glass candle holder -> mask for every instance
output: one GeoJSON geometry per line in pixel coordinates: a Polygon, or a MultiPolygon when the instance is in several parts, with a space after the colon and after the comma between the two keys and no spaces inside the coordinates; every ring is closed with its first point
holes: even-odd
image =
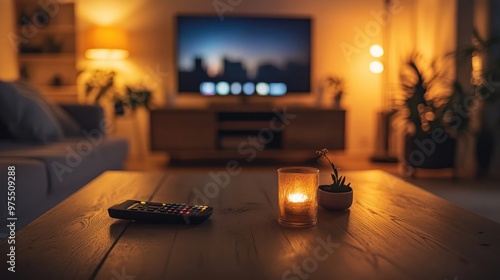
{"type": "Polygon", "coordinates": [[[308,167],[285,167],[278,169],[278,187],[279,217],[278,221],[282,225],[290,227],[306,227],[315,225],[317,221],[317,191],[319,179],[319,169],[308,167]]]}

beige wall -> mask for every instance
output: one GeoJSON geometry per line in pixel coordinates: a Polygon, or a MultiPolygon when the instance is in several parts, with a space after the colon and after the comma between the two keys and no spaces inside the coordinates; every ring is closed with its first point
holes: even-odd
{"type": "Polygon", "coordinates": [[[5,80],[12,80],[17,78],[19,72],[18,70],[17,55],[14,47],[13,47],[9,38],[15,30],[14,7],[14,0],[0,0],[0,37],[1,35],[0,44],[0,79],[5,80]]]}
{"type": "MultiPolygon", "coordinates": [[[[375,43],[382,43],[383,28],[377,15],[382,11],[384,1],[364,0],[338,1],[324,0],[242,0],[239,5],[225,15],[290,15],[311,16],[314,20],[313,43],[313,95],[304,97],[286,97],[275,102],[291,104],[295,103],[316,105],[316,95],[318,82],[329,74],[341,75],[345,78],[347,85],[346,95],[343,103],[348,112],[347,135],[347,149],[349,153],[368,155],[374,151],[376,130],[375,116],[382,106],[382,76],[369,72],[368,66],[372,59],[369,54],[369,46],[375,43]],[[349,55],[345,54],[346,47],[353,52],[349,55]]],[[[79,68],[84,68],[91,64],[82,58],[85,47],[84,33],[90,26],[101,25],[110,25],[119,26],[130,33],[130,56],[127,61],[114,64],[120,68],[122,77],[129,82],[155,81],[156,100],[163,104],[168,100],[167,95],[175,95],[174,42],[174,15],[181,13],[215,13],[213,1],[203,0],[86,0],[77,2],[79,68]]],[[[405,55],[415,46],[432,55],[453,48],[453,34],[455,0],[422,0],[417,2],[409,0],[392,0],[395,4],[392,24],[395,28],[391,33],[393,46],[388,57],[390,61],[388,65],[391,91],[397,86],[396,71],[399,71],[400,56],[405,55]]],[[[175,100],[177,105],[187,105],[198,104],[206,100],[200,98],[178,96],[175,100]]]]}
{"type": "MultiPolygon", "coordinates": [[[[407,1],[407,9],[402,10],[402,12],[394,16],[389,27],[389,35],[391,44],[389,53],[390,67],[389,73],[390,79],[390,88],[393,95],[397,95],[401,92],[399,86],[399,75],[401,66],[403,61],[408,58],[409,54],[413,51],[419,52],[425,59],[429,61],[435,58],[441,57],[448,53],[453,52],[456,48],[456,0],[420,0],[418,1],[407,1]]],[[[450,75],[454,76],[454,69],[450,69],[450,75]]]]}

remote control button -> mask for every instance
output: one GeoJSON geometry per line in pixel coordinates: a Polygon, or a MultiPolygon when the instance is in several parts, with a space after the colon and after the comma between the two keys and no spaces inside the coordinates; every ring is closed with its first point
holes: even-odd
{"type": "Polygon", "coordinates": [[[148,205],[153,206],[162,206],[162,203],[150,202],[149,201],[148,205]]]}

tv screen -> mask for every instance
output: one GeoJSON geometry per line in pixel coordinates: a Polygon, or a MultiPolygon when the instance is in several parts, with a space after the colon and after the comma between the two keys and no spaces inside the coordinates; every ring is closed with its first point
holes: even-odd
{"type": "Polygon", "coordinates": [[[196,93],[206,96],[228,96],[232,95],[281,96],[292,93],[309,93],[311,81],[310,75],[311,63],[311,20],[306,18],[264,18],[242,17],[226,17],[222,20],[216,16],[177,16],[177,51],[178,93],[196,93]]]}

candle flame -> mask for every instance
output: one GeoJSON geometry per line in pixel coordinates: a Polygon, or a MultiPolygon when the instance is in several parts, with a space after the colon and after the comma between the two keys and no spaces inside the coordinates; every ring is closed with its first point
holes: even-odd
{"type": "Polygon", "coordinates": [[[288,196],[288,200],[291,202],[298,203],[303,202],[307,200],[307,196],[303,194],[299,193],[294,193],[296,194],[291,194],[288,196]]]}

